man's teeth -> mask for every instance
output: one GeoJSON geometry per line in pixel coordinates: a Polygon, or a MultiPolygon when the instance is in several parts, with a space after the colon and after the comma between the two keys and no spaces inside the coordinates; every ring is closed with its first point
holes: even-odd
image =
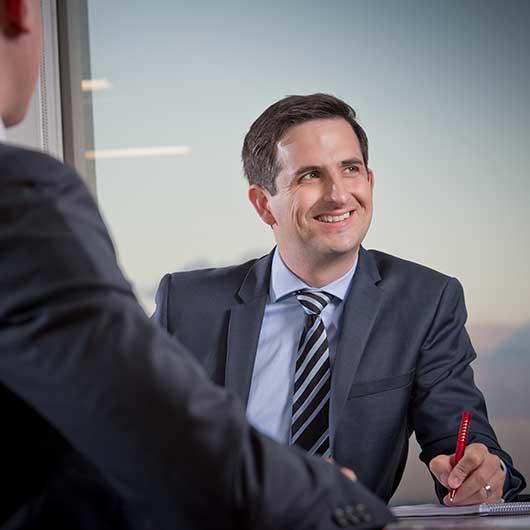
{"type": "Polygon", "coordinates": [[[333,222],[338,222],[343,220],[349,218],[351,212],[347,212],[339,216],[335,216],[323,215],[318,217],[318,220],[324,222],[332,223],[333,222]]]}

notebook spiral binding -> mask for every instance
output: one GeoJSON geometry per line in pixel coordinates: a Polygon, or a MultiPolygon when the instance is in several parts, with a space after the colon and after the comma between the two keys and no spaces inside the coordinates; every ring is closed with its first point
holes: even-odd
{"type": "Polygon", "coordinates": [[[480,511],[486,514],[513,515],[520,514],[530,514],[530,502],[516,502],[512,503],[508,502],[507,503],[503,503],[485,504],[481,506],[485,507],[480,511]]]}

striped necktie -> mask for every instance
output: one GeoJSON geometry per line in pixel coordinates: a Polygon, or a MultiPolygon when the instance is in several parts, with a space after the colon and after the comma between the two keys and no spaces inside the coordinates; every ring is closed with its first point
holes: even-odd
{"type": "Polygon", "coordinates": [[[306,314],[305,326],[299,343],[296,361],[291,428],[291,444],[295,444],[307,450],[311,454],[330,456],[329,421],[329,409],[331,373],[328,343],[325,328],[320,313],[331,300],[331,296],[323,292],[299,291],[295,293],[306,314]]]}

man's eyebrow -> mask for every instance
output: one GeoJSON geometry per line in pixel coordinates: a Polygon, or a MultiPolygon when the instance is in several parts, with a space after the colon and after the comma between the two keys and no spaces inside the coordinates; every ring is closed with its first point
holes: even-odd
{"type": "MultiPolygon", "coordinates": [[[[314,165],[304,166],[295,171],[295,176],[300,176],[307,173],[315,171],[320,171],[322,167],[314,165]]],[[[356,165],[363,165],[364,163],[362,159],[356,157],[352,157],[342,161],[340,163],[341,166],[356,165]]]]}
{"type": "Polygon", "coordinates": [[[341,161],[341,166],[356,165],[362,165],[364,164],[363,160],[356,157],[352,157],[352,158],[345,160],[341,161]]]}
{"type": "Polygon", "coordinates": [[[299,176],[306,173],[314,171],[319,171],[321,167],[317,166],[304,166],[300,168],[295,172],[295,176],[299,176]]]}

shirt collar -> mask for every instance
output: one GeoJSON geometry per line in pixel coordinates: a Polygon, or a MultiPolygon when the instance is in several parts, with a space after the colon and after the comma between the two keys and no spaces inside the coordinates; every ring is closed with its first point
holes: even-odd
{"type": "Polygon", "coordinates": [[[318,289],[312,288],[290,271],[283,261],[277,248],[274,252],[271,268],[271,276],[269,293],[271,303],[274,303],[285,296],[290,294],[295,291],[303,289],[324,291],[341,300],[345,298],[358,263],[358,253],[353,265],[343,276],[324,286],[318,289]]]}
{"type": "Polygon", "coordinates": [[[0,141],[4,142],[6,139],[6,130],[3,122],[1,118],[0,119],[0,141]]]}

